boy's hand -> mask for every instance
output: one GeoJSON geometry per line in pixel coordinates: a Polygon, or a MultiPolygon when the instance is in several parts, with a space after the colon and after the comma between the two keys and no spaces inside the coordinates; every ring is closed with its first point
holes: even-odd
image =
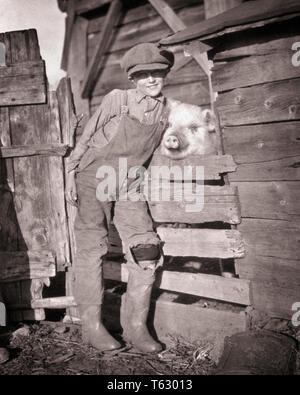
{"type": "Polygon", "coordinates": [[[70,171],[67,175],[66,182],[65,195],[67,203],[68,203],[73,206],[78,207],[78,203],[77,199],[78,199],[77,195],[77,191],[75,179],[75,173],[74,171],[70,171]]]}

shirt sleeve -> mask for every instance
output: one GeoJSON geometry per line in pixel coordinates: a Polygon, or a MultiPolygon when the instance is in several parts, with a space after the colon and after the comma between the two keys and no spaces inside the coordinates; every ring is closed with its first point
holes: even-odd
{"type": "Polygon", "coordinates": [[[67,171],[69,172],[75,169],[78,165],[82,157],[89,147],[88,144],[94,134],[102,129],[103,131],[103,126],[113,117],[121,113],[121,107],[123,103],[124,99],[124,91],[115,89],[106,95],[103,99],[101,103],[96,111],[86,124],[83,132],[75,147],[70,156],[67,167],[67,171]]]}

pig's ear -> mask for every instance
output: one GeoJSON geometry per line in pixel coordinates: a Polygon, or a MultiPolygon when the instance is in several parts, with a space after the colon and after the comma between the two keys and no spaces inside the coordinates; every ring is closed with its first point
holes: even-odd
{"type": "Polygon", "coordinates": [[[208,129],[209,132],[214,132],[216,127],[216,118],[213,112],[209,109],[205,109],[201,111],[203,112],[202,113],[203,119],[205,124],[208,129]]]}

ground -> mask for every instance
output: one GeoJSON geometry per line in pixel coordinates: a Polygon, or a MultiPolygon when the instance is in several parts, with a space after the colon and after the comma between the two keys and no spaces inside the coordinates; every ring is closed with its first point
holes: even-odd
{"type": "Polygon", "coordinates": [[[111,353],[101,353],[81,342],[80,327],[76,325],[66,325],[61,323],[45,322],[26,325],[11,333],[6,332],[2,334],[2,346],[5,342],[10,354],[10,360],[0,365],[0,375],[179,375],[206,375],[211,373],[215,367],[214,363],[210,360],[205,348],[189,343],[182,339],[176,338],[170,338],[169,348],[157,355],[142,355],[132,348],[124,348],[111,353]]]}

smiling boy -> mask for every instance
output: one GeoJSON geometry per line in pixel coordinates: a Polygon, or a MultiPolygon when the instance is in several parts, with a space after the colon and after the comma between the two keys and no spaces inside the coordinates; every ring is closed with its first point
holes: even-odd
{"type": "MultiPolygon", "coordinates": [[[[174,62],[174,55],[168,51],[161,51],[154,43],[144,43],[131,48],[123,57],[121,64],[135,88],[127,90],[114,90],[104,97],[102,103],[87,124],[81,137],[71,155],[68,167],[66,198],[69,203],[78,207],[74,228],[76,241],[76,255],[74,265],[75,282],[74,287],[74,296],[80,311],[84,341],[89,343],[100,351],[117,349],[122,345],[108,333],[102,322],[101,308],[103,297],[103,283],[102,268],[103,258],[107,251],[108,228],[111,220],[112,202],[96,200],[96,172],[102,165],[111,166],[118,171],[117,166],[120,157],[126,157],[129,168],[135,166],[145,166],[160,142],[166,124],[167,112],[166,99],[162,93],[165,78],[174,62]]],[[[162,349],[161,344],[155,341],[149,333],[146,325],[150,304],[150,297],[156,270],[163,262],[160,240],[153,228],[146,201],[118,201],[114,202],[114,222],[120,235],[126,255],[128,272],[129,272],[124,312],[122,323],[124,340],[143,352],[158,352],[162,349]]]]}

